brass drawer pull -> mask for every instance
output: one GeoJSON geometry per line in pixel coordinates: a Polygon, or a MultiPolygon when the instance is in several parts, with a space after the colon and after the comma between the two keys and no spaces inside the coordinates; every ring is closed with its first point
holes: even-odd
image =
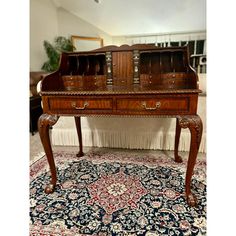
{"type": "Polygon", "coordinates": [[[85,101],[83,106],[82,107],[78,107],[76,106],[76,102],[71,102],[71,106],[76,109],[79,110],[84,110],[88,105],[89,107],[89,103],[86,101],[85,101]]]}
{"type": "Polygon", "coordinates": [[[160,108],[161,104],[161,102],[156,102],[156,103],[155,107],[147,107],[147,105],[145,101],[144,102],[143,100],[142,105],[144,108],[144,109],[149,110],[157,110],[155,109],[160,108]]]}

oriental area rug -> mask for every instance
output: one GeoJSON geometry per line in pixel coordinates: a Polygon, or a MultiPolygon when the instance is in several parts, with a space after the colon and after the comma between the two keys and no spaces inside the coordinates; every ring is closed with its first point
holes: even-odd
{"type": "Polygon", "coordinates": [[[189,235],[194,236],[206,235],[206,165],[205,160],[197,160],[192,181],[192,192],[196,196],[198,203],[197,207],[189,207],[185,200],[184,190],[186,166],[186,157],[182,163],[175,163],[173,158],[167,155],[139,154],[130,152],[108,151],[91,151],[81,158],[76,157],[75,152],[54,152],[58,178],[58,183],[53,194],[44,194],[45,184],[50,182],[50,175],[48,164],[45,156],[33,162],[30,167],[30,236],[77,236],[81,235],[116,236],[139,236],[143,235],[150,236],[161,236],[170,235],[185,236],[189,235]]]}

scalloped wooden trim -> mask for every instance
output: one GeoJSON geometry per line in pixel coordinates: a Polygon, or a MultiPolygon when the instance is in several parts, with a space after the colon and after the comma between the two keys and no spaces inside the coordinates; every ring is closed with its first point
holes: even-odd
{"type": "MultiPolygon", "coordinates": [[[[179,117],[180,115],[158,115],[150,114],[151,115],[145,114],[128,114],[122,115],[124,114],[105,114],[107,113],[101,114],[76,114],[69,113],[71,114],[61,113],[54,113],[57,115],[61,117],[65,116],[66,117],[118,117],[135,118],[175,118],[179,117]]],[[[181,116],[186,116],[186,114],[182,114],[181,116]]]]}
{"type": "Polygon", "coordinates": [[[186,89],[182,89],[184,90],[155,90],[151,91],[147,90],[143,91],[100,91],[96,90],[92,91],[44,91],[40,92],[40,95],[60,95],[64,96],[69,95],[115,95],[134,94],[146,94],[144,95],[151,94],[180,94],[184,93],[185,94],[187,93],[192,94],[201,93],[202,91],[198,89],[192,90],[186,89]]]}

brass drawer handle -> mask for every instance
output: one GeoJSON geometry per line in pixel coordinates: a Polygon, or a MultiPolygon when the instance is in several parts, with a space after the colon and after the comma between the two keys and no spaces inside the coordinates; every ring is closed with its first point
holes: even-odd
{"type": "Polygon", "coordinates": [[[71,106],[76,109],[79,110],[84,110],[88,105],[89,107],[89,103],[86,101],[85,101],[83,106],[82,107],[78,107],[76,106],[76,102],[71,102],[71,106]]]}
{"type": "Polygon", "coordinates": [[[144,109],[149,110],[157,110],[155,109],[160,108],[161,104],[162,103],[158,101],[158,103],[157,101],[155,107],[147,107],[147,105],[145,101],[144,102],[143,100],[142,105],[144,108],[144,109]]]}

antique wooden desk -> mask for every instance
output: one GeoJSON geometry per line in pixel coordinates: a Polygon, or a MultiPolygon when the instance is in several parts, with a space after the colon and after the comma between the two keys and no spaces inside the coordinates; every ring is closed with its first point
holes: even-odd
{"type": "Polygon", "coordinates": [[[155,46],[138,44],[132,46],[124,45],[120,47],[113,46],[109,46],[87,52],[63,53],[61,57],[59,69],[55,72],[46,76],[42,81],[40,93],[42,97],[43,107],[43,113],[39,119],[38,124],[40,137],[49,163],[51,174],[51,183],[46,187],[45,193],[53,193],[57,180],[56,170],[49,135],[49,127],[54,125],[60,116],[74,116],[77,130],[80,147],[77,156],[83,156],[80,116],[141,116],[146,119],[151,116],[162,117],[176,117],[176,131],[174,157],[176,162],[182,162],[181,158],[178,154],[178,147],[181,130],[181,128],[189,128],[191,135],[191,140],[189,156],[187,166],[186,181],[185,185],[186,197],[188,204],[192,206],[196,206],[196,200],[191,191],[190,185],[194,167],[202,135],[202,122],[197,113],[198,94],[201,92],[198,88],[198,78],[196,73],[189,64],[188,47],[179,47],[159,48],[155,46]]]}

